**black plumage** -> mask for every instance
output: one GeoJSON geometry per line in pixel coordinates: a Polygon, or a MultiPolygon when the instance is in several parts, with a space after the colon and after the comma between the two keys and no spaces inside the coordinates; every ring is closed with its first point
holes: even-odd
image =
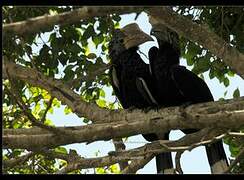
{"type": "MultiPolygon", "coordinates": [[[[153,39],[149,36],[142,32],[136,24],[131,24],[120,30],[115,30],[111,41],[109,47],[109,55],[111,59],[111,67],[109,73],[111,84],[115,93],[124,109],[133,108],[144,109],[150,107],[158,107],[158,103],[156,99],[156,87],[155,80],[152,76],[150,66],[143,61],[140,56],[137,52],[139,44],[153,39]],[[132,31],[131,35],[128,33],[132,31]]],[[[160,172],[159,169],[166,169],[172,172],[173,163],[172,165],[171,153],[164,153],[156,156],[157,166],[158,172],[160,172]]],[[[152,133],[150,134],[144,134],[143,136],[146,140],[151,141],[162,139],[168,139],[168,134],[162,133],[162,135],[157,135],[152,133]]]]}
{"type": "Polygon", "coordinates": [[[124,43],[125,34],[120,30],[115,30],[114,35],[109,47],[109,54],[111,61],[112,66],[110,69],[110,77],[112,86],[115,93],[124,109],[133,108],[138,108],[140,109],[152,106],[154,104],[147,97],[142,95],[140,91],[140,88],[142,81],[146,83],[150,91],[154,91],[153,90],[152,78],[149,73],[149,65],[143,62],[139,54],[137,53],[138,47],[133,45],[130,48],[126,49],[124,43]]]}
{"type": "MultiPolygon", "coordinates": [[[[151,69],[152,74],[156,88],[156,98],[160,106],[166,107],[171,106],[178,106],[182,105],[199,103],[204,102],[214,101],[213,97],[208,87],[204,81],[192,72],[188,70],[183,66],[179,65],[179,59],[180,55],[179,42],[178,35],[174,32],[167,28],[165,28],[165,31],[161,31],[153,30],[152,33],[158,39],[159,49],[155,47],[151,48],[149,52],[149,58],[151,69]]],[[[211,145],[206,146],[206,150],[208,159],[211,169],[212,173],[219,173],[224,172],[228,165],[228,163],[223,146],[222,142],[221,140],[216,142],[211,145]]],[[[187,134],[192,133],[198,131],[197,129],[182,129],[183,132],[187,134]]]]}
{"type": "MultiPolygon", "coordinates": [[[[136,24],[130,24],[120,30],[115,30],[109,46],[109,55],[111,59],[110,78],[113,89],[121,104],[125,109],[132,108],[137,108],[142,109],[150,107],[162,107],[177,106],[187,104],[191,104],[203,102],[213,101],[212,95],[205,82],[193,73],[184,67],[179,65],[180,52],[178,35],[167,28],[163,31],[153,30],[153,35],[157,38],[160,48],[152,47],[149,52],[149,65],[144,63],[137,52],[138,46],[139,45],[147,41],[152,40],[149,36],[142,32],[136,24]]],[[[213,173],[221,172],[227,165],[227,162],[222,142],[219,141],[206,148],[208,159],[213,173]],[[214,167],[219,160],[222,167],[224,168],[218,168],[214,167]]],[[[157,155],[156,157],[157,173],[174,173],[171,153],[169,152],[157,155]]],[[[142,135],[146,140],[151,141],[162,139],[168,140],[169,136],[169,132],[162,132],[156,134],[152,133],[142,135]]],[[[187,129],[183,130],[186,134],[198,131],[195,129],[187,129]]]]}

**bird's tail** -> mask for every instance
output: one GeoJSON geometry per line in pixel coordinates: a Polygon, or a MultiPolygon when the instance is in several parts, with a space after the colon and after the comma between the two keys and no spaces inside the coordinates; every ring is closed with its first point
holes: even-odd
{"type": "Polygon", "coordinates": [[[160,174],[174,174],[174,170],[172,160],[171,152],[168,152],[164,153],[156,155],[156,161],[157,173],[160,174]]]}
{"type": "Polygon", "coordinates": [[[225,171],[228,167],[228,163],[224,149],[222,141],[221,140],[209,145],[207,145],[205,146],[209,163],[211,168],[211,173],[214,174],[219,174],[225,172],[225,171]]]}

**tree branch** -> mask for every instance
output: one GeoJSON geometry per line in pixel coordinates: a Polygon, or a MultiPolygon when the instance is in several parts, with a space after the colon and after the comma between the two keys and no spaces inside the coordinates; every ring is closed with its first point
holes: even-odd
{"type": "MultiPolygon", "coordinates": [[[[114,138],[113,141],[113,143],[115,147],[115,151],[120,151],[125,150],[126,147],[124,143],[123,142],[122,138],[114,138]]],[[[119,165],[121,171],[125,169],[128,165],[128,162],[120,162],[119,165]]]]}
{"type": "Polygon", "coordinates": [[[65,12],[57,15],[46,15],[28,19],[28,20],[3,25],[3,34],[7,32],[13,32],[16,34],[20,35],[24,35],[32,33],[36,33],[50,28],[55,25],[65,25],[75,23],[92,17],[107,16],[107,15],[116,13],[123,14],[133,13],[142,11],[144,9],[143,7],[123,6],[85,6],[83,7],[69,12],[65,12]]]}
{"type": "Polygon", "coordinates": [[[145,113],[140,110],[135,110],[132,112],[128,112],[124,110],[118,111],[111,111],[111,115],[110,119],[114,120],[107,123],[99,124],[92,124],[84,126],[59,128],[64,131],[68,131],[73,138],[66,138],[63,135],[61,139],[56,135],[50,132],[36,128],[28,129],[4,129],[3,134],[3,148],[19,148],[30,149],[33,147],[54,147],[74,143],[91,142],[99,140],[108,140],[114,138],[125,137],[140,134],[154,133],[176,129],[189,129],[187,128],[201,129],[207,127],[229,129],[237,129],[244,125],[244,97],[237,99],[197,104],[192,105],[185,108],[183,107],[173,107],[160,109],[157,111],[152,110],[146,113],[145,113]]]}
{"type": "Polygon", "coordinates": [[[100,122],[109,117],[110,113],[110,111],[105,109],[100,108],[95,104],[94,103],[90,103],[80,100],[80,96],[70,89],[70,87],[59,80],[47,77],[38,71],[32,68],[28,68],[11,62],[5,59],[4,60],[3,75],[6,79],[7,75],[7,71],[11,76],[12,77],[16,77],[14,78],[19,79],[36,86],[46,89],[50,94],[69,106],[72,110],[75,113],[80,117],[86,117],[92,120],[93,122],[100,121],[100,122]],[[92,108],[92,111],[90,111],[90,108],[92,108]],[[99,117],[101,118],[96,118],[99,117]]]}
{"type": "Polygon", "coordinates": [[[45,122],[46,116],[49,109],[51,108],[53,100],[54,100],[54,97],[51,97],[48,103],[47,108],[46,108],[44,113],[40,121],[43,123],[45,122]]]}
{"type": "MultiPolygon", "coordinates": [[[[50,126],[45,125],[42,121],[40,121],[34,117],[34,116],[29,109],[27,105],[26,106],[22,99],[22,98],[18,96],[15,92],[15,90],[13,90],[13,92],[8,89],[8,87],[5,87],[8,92],[13,98],[17,103],[19,107],[23,110],[24,115],[30,120],[33,125],[47,130],[55,134],[62,135],[62,136],[64,135],[68,135],[68,132],[66,131],[61,130],[58,128],[50,126]]],[[[13,86],[11,82],[10,84],[13,86]]]]}
{"type": "Polygon", "coordinates": [[[138,160],[139,159],[133,160],[132,161],[125,169],[120,172],[123,174],[131,174],[135,173],[140,169],[144,167],[154,156],[153,154],[149,154],[145,156],[143,157],[145,158],[138,160]]]}
{"type": "Polygon", "coordinates": [[[175,158],[176,170],[179,174],[183,174],[183,173],[180,163],[181,155],[182,155],[184,151],[178,151],[176,154],[175,158]]]}
{"type": "Polygon", "coordinates": [[[235,159],[230,165],[226,171],[223,173],[230,173],[233,168],[244,156],[244,146],[240,151],[238,155],[237,155],[235,159]]]}
{"type": "Polygon", "coordinates": [[[25,155],[15,158],[7,160],[3,160],[3,168],[10,168],[17,167],[15,166],[21,165],[25,162],[31,157],[35,154],[31,152],[32,153],[29,153],[25,155]]]}
{"type": "Polygon", "coordinates": [[[181,35],[191,40],[200,44],[204,47],[208,49],[214,54],[225,61],[225,63],[231,67],[244,79],[244,55],[235,48],[231,46],[209,29],[209,27],[205,24],[199,24],[195,23],[188,19],[184,17],[179,15],[175,12],[166,7],[151,7],[151,8],[127,6],[111,7],[98,7],[94,6],[92,7],[85,7],[68,12],[63,13],[56,15],[49,15],[41,16],[24,21],[8,24],[3,25],[3,32],[11,31],[17,34],[26,34],[30,33],[39,32],[40,30],[48,28],[56,24],[71,24],[87,18],[98,16],[104,16],[110,14],[116,13],[121,14],[140,12],[146,9],[146,12],[150,14],[151,18],[151,22],[158,23],[165,25],[174,30],[181,35]]]}
{"type": "Polygon", "coordinates": [[[73,171],[73,170],[108,166],[120,162],[124,162],[129,160],[133,160],[131,164],[121,172],[124,173],[133,173],[137,171],[137,170],[141,168],[157,154],[159,153],[171,151],[181,152],[185,150],[189,150],[193,147],[199,146],[201,145],[210,143],[214,141],[219,138],[214,137],[218,134],[216,131],[211,133],[207,136],[205,140],[202,144],[198,143],[202,137],[209,129],[205,129],[195,133],[187,135],[179,140],[175,141],[170,141],[166,142],[162,141],[156,141],[135,149],[125,151],[109,153],[109,156],[107,156],[96,158],[89,158],[85,159],[76,154],[71,156],[70,152],[68,155],[51,151],[43,152],[47,155],[53,158],[65,159],[68,163],[68,165],[56,173],[60,174],[67,173],[73,171]]]}
{"type": "Polygon", "coordinates": [[[152,24],[161,24],[166,26],[172,29],[181,35],[194,42],[198,43],[204,47],[223,60],[226,64],[235,70],[237,74],[244,78],[244,55],[237,50],[236,48],[231,46],[222,39],[216,34],[210,30],[206,24],[198,24],[182,16],[171,10],[167,7],[152,7],[145,11],[150,15],[150,21],[152,24]]]}

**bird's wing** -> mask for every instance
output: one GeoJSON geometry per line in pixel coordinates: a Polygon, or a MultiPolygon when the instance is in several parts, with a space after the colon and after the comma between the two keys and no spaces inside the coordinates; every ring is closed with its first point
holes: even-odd
{"type": "Polygon", "coordinates": [[[155,47],[150,48],[149,53],[148,51],[149,61],[149,67],[150,73],[152,76],[154,71],[153,67],[154,63],[158,63],[154,61],[157,61],[158,52],[158,48],[154,46],[155,47]]]}
{"type": "Polygon", "coordinates": [[[150,64],[146,64],[140,57],[140,61],[139,59],[137,66],[140,67],[140,71],[139,69],[135,70],[140,72],[139,74],[137,71],[136,84],[137,89],[141,95],[149,104],[154,106],[158,105],[158,104],[153,94],[154,94],[153,89],[152,74],[150,74],[151,69],[150,64]]]}
{"type": "Polygon", "coordinates": [[[123,107],[123,105],[124,105],[122,96],[120,88],[120,83],[117,72],[115,68],[115,67],[112,66],[110,69],[109,74],[110,78],[110,82],[113,88],[113,90],[116,96],[119,100],[123,107]]]}
{"type": "Polygon", "coordinates": [[[200,78],[192,72],[188,70],[183,66],[177,65],[173,66],[172,66],[170,70],[171,78],[175,84],[175,85],[178,89],[180,93],[190,101],[193,103],[197,103],[204,102],[213,101],[213,97],[206,83],[200,78]]]}
{"type": "Polygon", "coordinates": [[[142,77],[138,77],[137,79],[136,77],[136,86],[138,90],[142,96],[149,104],[154,105],[158,105],[158,104],[149,88],[146,82],[142,77]]]}

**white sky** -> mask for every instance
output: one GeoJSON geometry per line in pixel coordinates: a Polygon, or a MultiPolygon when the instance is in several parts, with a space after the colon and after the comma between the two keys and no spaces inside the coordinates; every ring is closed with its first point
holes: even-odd
{"type": "MultiPolygon", "coordinates": [[[[207,159],[204,147],[198,147],[190,152],[186,151],[182,156],[181,161],[182,169],[185,174],[209,174],[210,170],[207,159]]],[[[209,87],[213,95],[215,100],[217,100],[221,97],[223,97],[225,91],[228,90],[226,97],[227,99],[232,98],[232,95],[235,89],[238,87],[240,91],[240,95],[243,96],[244,94],[244,82],[239,76],[235,76],[230,79],[230,84],[227,89],[223,84],[219,84],[219,81],[215,78],[211,80],[208,77],[208,72],[204,73],[205,80],[209,87]]],[[[82,156],[87,157],[95,157],[95,152],[100,151],[99,156],[105,156],[109,151],[113,151],[114,147],[111,141],[106,142],[102,141],[98,141],[87,145],[84,143],[68,145],[67,147],[72,149],[76,149],[78,153],[82,156]]],[[[47,118],[52,120],[56,126],[73,126],[82,125],[81,119],[74,114],[64,115],[63,111],[65,106],[61,106],[59,109],[55,109],[53,114],[48,114],[47,118]]],[[[149,24],[147,14],[143,13],[136,19],[138,20],[134,21],[135,14],[127,15],[121,15],[122,19],[120,22],[120,27],[124,27],[124,26],[133,22],[137,23],[143,31],[149,34],[151,29],[151,25],[149,24]]],[[[137,135],[129,138],[125,148],[129,149],[141,146],[146,142],[141,135],[137,135]]],[[[142,169],[137,172],[139,174],[155,174],[156,172],[155,160],[153,159],[142,169]]],[[[154,42],[147,42],[140,46],[141,50],[146,54],[150,48],[157,44],[154,42]]],[[[172,131],[170,135],[170,139],[174,140],[178,139],[184,135],[181,131],[172,131]]],[[[106,88],[106,99],[112,102],[113,98],[111,96],[111,89],[106,88]]],[[[225,144],[225,148],[228,158],[230,154],[227,146],[225,144]]],[[[45,41],[48,40],[48,35],[41,36],[45,41]]],[[[181,59],[181,64],[186,66],[186,61],[183,59],[181,59]]],[[[192,68],[187,66],[188,70],[192,68]]],[[[32,50],[36,50],[40,48],[36,48],[32,50]]],[[[93,170],[89,172],[93,174],[93,170]]]]}

